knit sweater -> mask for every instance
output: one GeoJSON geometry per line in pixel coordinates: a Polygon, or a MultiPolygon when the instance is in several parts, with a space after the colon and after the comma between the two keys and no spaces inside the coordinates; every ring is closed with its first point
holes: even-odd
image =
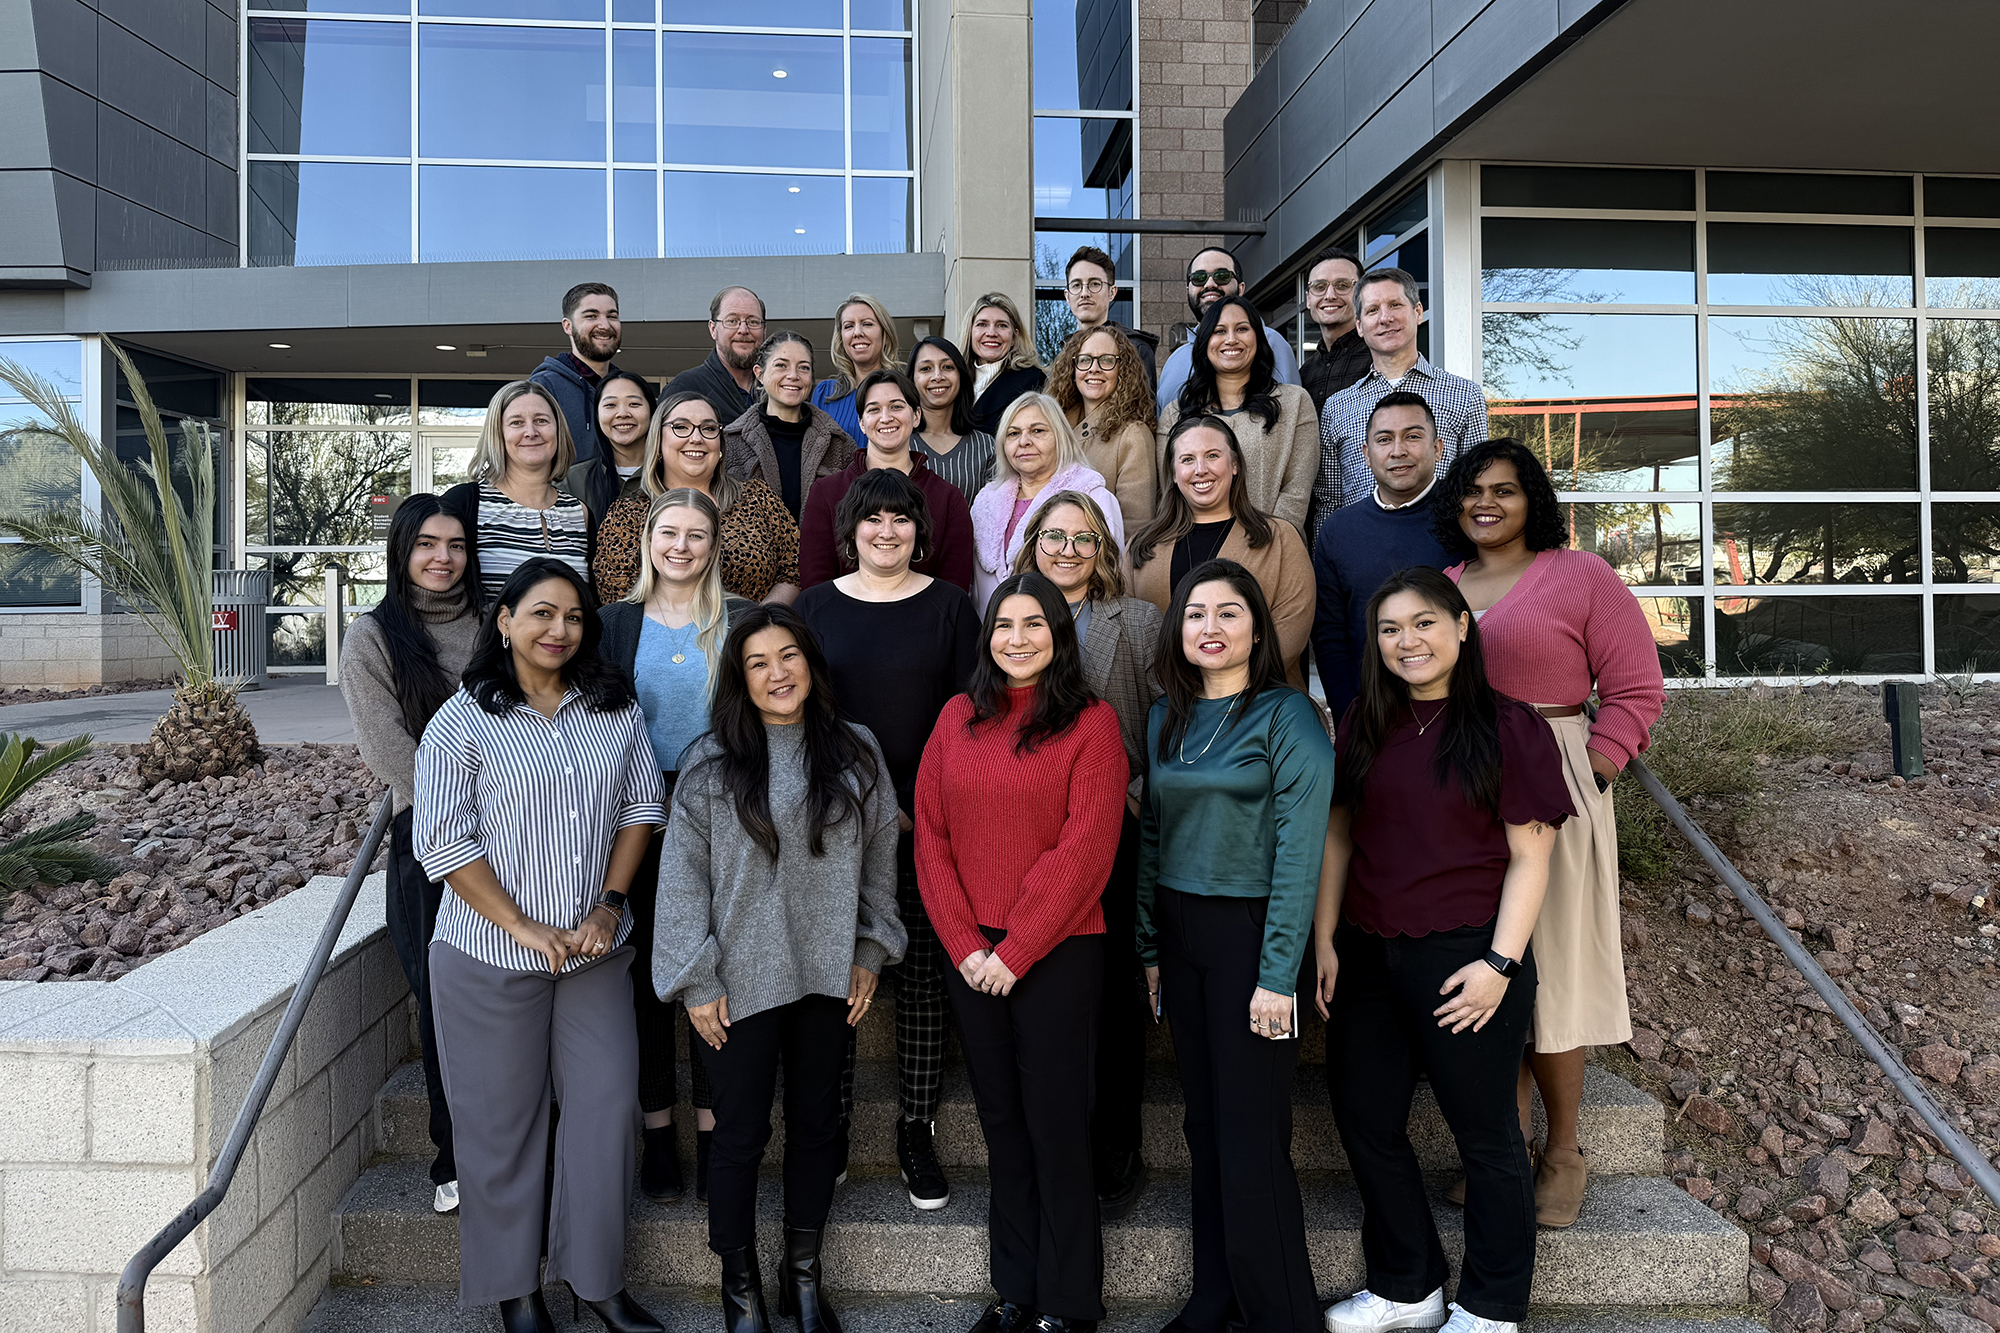
{"type": "Polygon", "coordinates": [[[901,959],[908,939],[896,903],[898,820],[886,764],[866,728],[854,728],[875,756],[878,774],[858,823],[850,814],[824,831],[823,855],[811,855],[804,725],[767,726],[770,813],[780,844],[775,862],[744,829],[714,759],[720,752],[712,736],[703,736],[688,750],[673,798],[660,858],[652,974],[660,998],[699,1007],[727,994],[732,1021],[788,1004],[808,995],[848,996],[853,965],[875,972],[901,959]]]}
{"type": "MultiPolygon", "coordinates": [[[[1279,383],[1271,391],[1281,411],[1268,429],[1259,416],[1244,410],[1218,414],[1230,423],[1244,458],[1245,484],[1251,505],[1289,524],[1303,536],[1320,462],[1320,429],[1310,396],[1298,385],[1279,383]]],[[[1158,426],[1158,466],[1162,484],[1169,484],[1174,473],[1166,454],[1167,441],[1181,414],[1177,403],[1162,411],[1158,426]]]]}
{"type": "Polygon", "coordinates": [[[925,750],[917,782],[915,848],[918,881],[927,914],[954,964],[990,946],[1017,978],[1055,946],[1073,935],[1104,933],[1100,900],[1116,854],[1129,774],[1116,712],[1102,700],[1091,703],[1066,733],[1018,755],[1014,741],[1033,703],[1033,689],[1010,690],[1008,713],[968,733],[966,723],[974,711],[969,695],[958,695],[945,708],[925,750]],[[980,927],[1005,930],[1006,937],[991,947],[980,927]]]}
{"type": "MultiPolygon", "coordinates": [[[[973,581],[973,527],[967,502],[960,491],[933,470],[921,455],[910,454],[910,479],[923,495],[931,526],[930,546],[923,559],[914,561],[911,568],[969,591],[973,581]]],[[[812,489],[801,518],[798,570],[800,586],[805,589],[830,581],[856,568],[840,556],[836,531],[838,507],[852,486],[871,468],[866,448],[855,449],[845,470],[823,477],[812,489]]]]}
{"type": "Polygon", "coordinates": [[[1322,523],[1313,548],[1312,563],[1317,586],[1317,604],[1312,631],[1314,654],[1329,710],[1334,718],[1342,718],[1358,692],[1364,652],[1374,651],[1374,636],[1366,621],[1367,606],[1386,577],[1410,566],[1429,566],[1440,569],[1452,562],[1430,530],[1430,499],[1393,510],[1384,509],[1372,495],[1332,512],[1322,523]]]}
{"type": "MultiPolygon", "coordinates": [[[[1650,729],[1664,710],[1663,677],[1652,629],[1635,597],[1604,559],[1591,552],[1550,549],[1538,553],[1513,587],[1479,618],[1479,633],[1489,681],[1501,692],[1525,703],[1556,705],[1582,704],[1594,689],[1600,702],[1587,745],[1622,767],[1650,746],[1650,729]]],[[[1456,583],[1466,567],[1458,563],[1445,571],[1456,583]]]]}
{"type": "MultiPolygon", "coordinates": [[[[354,724],[361,758],[374,776],[392,788],[398,813],[413,806],[415,754],[422,734],[412,735],[406,727],[396,688],[396,670],[374,611],[356,619],[342,643],[340,688],[354,724]]],[[[440,663],[454,691],[472,653],[482,618],[470,606],[464,581],[452,594],[436,594],[419,587],[411,588],[411,609],[436,644],[440,663]]]]}
{"type": "Polygon", "coordinates": [[[1153,433],[1142,421],[1127,422],[1117,433],[1107,436],[1096,430],[1087,419],[1074,423],[1089,466],[1100,474],[1118,501],[1126,531],[1136,533],[1151,521],[1158,501],[1159,481],[1153,433]]]}
{"type": "MultiPolygon", "coordinates": [[[[975,561],[972,590],[975,606],[983,616],[992,593],[1013,570],[1015,559],[1029,537],[1030,520],[1040,505],[1034,503],[1009,535],[1008,527],[1021,492],[1017,475],[991,482],[978,493],[971,505],[975,561]]],[[[1124,550],[1127,530],[1118,501],[1105,484],[1103,476],[1086,465],[1061,465],[1035,497],[1037,502],[1066,489],[1087,492],[1106,514],[1113,549],[1124,550]]]]}

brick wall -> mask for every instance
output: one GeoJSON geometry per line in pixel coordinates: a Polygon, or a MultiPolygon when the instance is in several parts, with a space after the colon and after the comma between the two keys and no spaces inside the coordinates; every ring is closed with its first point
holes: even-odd
{"type": "Polygon", "coordinates": [[[0,688],[43,686],[64,689],[123,681],[160,679],[177,675],[178,664],[166,645],[141,617],[127,613],[102,615],[73,612],[26,612],[0,616],[0,688]]]}

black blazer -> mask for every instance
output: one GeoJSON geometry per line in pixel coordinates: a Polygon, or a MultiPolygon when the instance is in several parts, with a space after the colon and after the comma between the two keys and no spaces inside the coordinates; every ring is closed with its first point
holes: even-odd
{"type": "Polygon", "coordinates": [[[1042,390],[1046,381],[1045,372],[1039,368],[1029,367],[999,372],[976,400],[972,408],[976,429],[997,437],[999,421],[1008,406],[1021,395],[1042,390]]]}
{"type": "MultiPolygon", "coordinates": [[[[644,621],[643,606],[621,601],[598,609],[602,635],[599,646],[600,656],[617,666],[630,681],[633,677],[637,650],[644,621]]],[[[731,623],[756,604],[738,597],[725,596],[725,620],[731,623]]]]}

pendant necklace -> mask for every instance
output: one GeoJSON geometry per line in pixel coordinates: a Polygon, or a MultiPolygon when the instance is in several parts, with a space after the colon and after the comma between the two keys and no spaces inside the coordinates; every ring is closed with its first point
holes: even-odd
{"type": "Polygon", "coordinates": [[[1183,733],[1177,757],[1182,764],[1192,765],[1207,753],[1227,723],[1242,695],[1241,692],[1232,698],[1222,717],[1208,741],[1192,761],[1185,757],[1185,731],[1183,733]]]}
{"type": "Polygon", "coordinates": [[[1449,708],[1448,700],[1443,703],[1429,721],[1422,721],[1417,719],[1414,699],[1410,703],[1413,719],[1418,721],[1418,733],[1420,737],[1430,726],[1435,724],[1449,708]]]}

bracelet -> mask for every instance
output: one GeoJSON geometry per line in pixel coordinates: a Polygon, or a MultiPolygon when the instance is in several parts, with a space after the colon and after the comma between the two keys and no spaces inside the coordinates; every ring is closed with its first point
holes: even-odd
{"type": "Polygon", "coordinates": [[[623,913],[606,901],[600,901],[592,906],[591,912],[602,909],[611,912],[614,917],[614,921],[622,924],[623,918],[623,913]]]}

